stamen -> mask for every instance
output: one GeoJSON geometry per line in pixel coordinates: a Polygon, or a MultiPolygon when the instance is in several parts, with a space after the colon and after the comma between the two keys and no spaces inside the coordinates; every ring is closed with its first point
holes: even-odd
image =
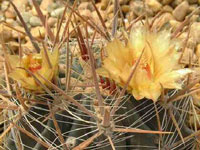
{"type": "Polygon", "coordinates": [[[41,64],[42,62],[41,58],[35,57],[34,57],[31,55],[29,55],[28,58],[29,60],[28,65],[28,69],[33,73],[41,69],[42,68],[41,64]]]}
{"type": "Polygon", "coordinates": [[[151,65],[147,64],[142,68],[146,70],[148,78],[151,79],[152,78],[151,69],[150,71],[150,66],[151,65]]]}
{"type": "MultiPolygon", "coordinates": [[[[144,69],[147,73],[148,78],[151,79],[152,77],[150,65],[148,63],[144,63],[144,61],[140,63],[140,68],[141,66],[143,70],[144,69]]],[[[132,64],[133,66],[136,62],[134,59],[132,62],[132,64]]]]}

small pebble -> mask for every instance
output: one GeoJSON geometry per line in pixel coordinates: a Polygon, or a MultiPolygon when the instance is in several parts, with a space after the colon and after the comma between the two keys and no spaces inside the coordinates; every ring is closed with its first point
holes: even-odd
{"type": "Polygon", "coordinates": [[[189,11],[188,12],[190,13],[195,12],[193,13],[199,15],[200,13],[200,9],[197,7],[200,7],[196,4],[193,4],[189,6],[189,11]]]}
{"type": "Polygon", "coordinates": [[[128,3],[130,0],[119,0],[120,5],[124,5],[128,3]]]}
{"type": "Polygon", "coordinates": [[[77,143],[77,139],[74,137],[71,136],[67,138],[66,143],[67,147],[71,148],[75,147],[76,143],[77,143]]]}
{"type": "Polygon", "coordinates": [[[200,15],[194,15],[196,14],[192,15],[191,19],[190,17],[190,22],[198,22],[199,16],[200,15]]]}
{"type": "Polygon", "coordinates": [[[134,1],[129,5],[131,6],[134,13],[138,16],[142,15],[144,13],[144,9],[143,2],[139,1],[134,1]]]}
{"type": "Polygon", "coordinates": [[[109,0],[102,0],[101,3],[101,7],[100,5],[101,10],[105,10],[108,6],[109,2],[109,0]]]}
{"type": "Polygon", "coordinates": [[[1,11],[6,11],[7,10],[9,5],[9,1],[3,1],[1,4],[1,11]]]}
{"type": "Polygon", "coordinates": [[[187,0],[189,4],[193,4],[198,3],[198,0],[187,0]]]}
{"type": "Polygon", "coordinates": [[[3,37],[4,41],[6,42],[12,39],[12,30],[11,29],[7,27],[2,24],[0,24],[0,36],[3,37]]]}
{"type": "MultiPolygon", "coordinates": [[[[20,40],[21,39],[25,38],[25,35],[21,33],[14,30],[12,30],[12,36],[14,39],[18,39],[20,36],[20,40]]],[[[19,26],[15,26],[15,30],[16,29],[20,31],[25,32],[24,28],[18,25],[19,26]]]]}
{"type": "Polygon", "coordinates": [[[56,18],[50,17],[48,20],[48,24],[51,28],[52,27],[56,24],[57,20],[56,18]]]}
{"type": "Polygon", "coordinates": [[[163,8],[163,11],[172,13],[173,12],[173,8],[171,6],[167,5],[166,4],[163,8]]]}
{"type": "MultiPolygon", "coordinates": [[[[21,15],[25,23],[29,23],[29,21],[32,16],[33,15],[29,12],[22,12],[21,15]]],[[[21,20],[20,22],[19,18],[17,18],[19,23],[21,24],[21,20]]]]}
{"type": "Polygon", "coordinates": [[[85,17],[88,18],[90,18],[92,15],[90,10],[86,9],[81,11],[80,10],[80,14],[85,17]]]}
{"type": "Polygon", "coordinates": [[[195,22],[191,25],[190,32],[191,37],[192,35],[193,40],[197,42],[199,45],[200,43],[200,22],[195,22]]]}
{"type": "Polygon", "coordinates": [[[43,27],[37,26],[38,27],[31,28],[31,35],[32,33],[33,37],[38,38],[41,38],[39,37],[44,38],[45,34],[45,29],[43,27]]]}
{"type": "Polygon", "coordinates": [[[154,14],[153,10],[152,10],[148,7],[144,8],[143,2],[141,1],[130,1],[129,7],[130,5],[130,10],[133,11],[136,16],[139,16],[144,15],[145,10],[147,14],[147,16],[151,17],[155,15],[154,14]]]}
{"type": "Polygon", "coordinates": [[[175,8],[173,12],[173,16],[174,16],[176,20],[181,21],[182,21],[186,18],[185,17],[187,14],[189,10],[189,5],[187,1],[185,1],[183,2],[175,8]]]}
{"type": "Polygon", "coordinates": [[[54,17],[61,17],[61,16],[63,13],[65,8],[63,6],[62,8],[58,8],[51,12],[51,16],[54,17]]]}
{"type": "Polygon", "coordinates": [[[57,3],[53,3],[49,5],[48,5],[47,9],[48,13],[50,13],[56,9],[60,7],[59,6],[57,3]]]}
{"type": "Polygon", "coordinates": [[[163,5],[156,0],[148,0],[146,1],[147,7],[148,5],[150,9],[151,9],[156,13],[161,10],[162,6],[163,5]]]}
{"type": "Polygon", "coordinates": [[[91,0],[79,0],[82,2],[89,2],[91,0]]]}
{"type": "Polygon", "coordinates": [[[65,74],[66,69],[66,65],[64,64],[59,64],[59,72],[63,74],[65,74]]]}
{"type": "Polygon", "coordinates": [[[172,26],[174,30],[178,28],[180,25],[182,23],[174,19],[173,19],[169,21],[170,25],[172,26]]]}
{"type": "Polygon", "coordinates": [[[91,4],[93,3],[87,2],[83,2],[78,6],[78,10],[90,9],[88,10],[93,11],[94,9],[93,5],[91,4]]]}
{"type": "Polygon", "coordinates": [[[29,21],[31,26],[33,27],[40,26],[42,25],[41,21],[38,17],[34,16],[32,16],[29,21]]]}
{"type": "Polygon", "coordinates": [[[41,5],[40,3],[40,8],[44,10],[47,10],[49,5],[53,3],[53,0],[42,0],[41,5]]]}
{"type": "Polygon", "coordinates": [[[5,12],[5,17],[11,19],[15,19],[16,15],[16,14],[8,10],[5,12]]]}
{"type": "Polygon", "coordinates": [[[126,13],[130,11],[130,6],[128,5],[123,5],[121,6],[122,12],[126,13]]]}
{"type": "Polygon", "coordinates": [[[173,0],[171,4],[172,7],[174,8],[181,4],[184,0],[173,0]]]}
{"type": "Polygon", "coordinates": [[[15,26],[19,24],[14,20],[9,18],[7,18],[6,21],[6,23],[11,24],[13,25],[11,26],[15,26]]]}
{"type": "MultiPolygon", "coordinates": [[[[29,2],[27,1],[29,0],[14,0],[12,1],[20,12],[25,12],[26,8],[27,7],[29,2]]],[[[15,11],[13,7],[11,6],[10,5],[9,10],[14,13],[15,13],[15,11]]]]}
{"type": "Polygon", "coordinates": [[[200,44],[198,44],[196,48],[196,54],[200,61],[200,44]]]}
{"type": "Polygon", "coordinates": [[[170,4],[173,0],[162,0],[162,4],[166,5],[170,4]]]}
{"type": "MultiPolygon", "coordinates": [[[[38,16],[38,14],[35,8],[33,7],[31,11],[32,15],[34,16],[38,16]]],[[[43,15],[45,16],[49,13],[48,12],[47,10],[41,9],[43,15]]]]}
{"type": "Polygon", "coordinates": [[[5,19],[6,18],[2,15],[0,15],[0,21],[4,21],[5,19]]]}

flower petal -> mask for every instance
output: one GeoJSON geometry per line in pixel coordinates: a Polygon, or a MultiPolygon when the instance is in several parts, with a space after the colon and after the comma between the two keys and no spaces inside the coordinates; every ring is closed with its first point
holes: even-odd
{"type": "Polygon", "coordinates": [[[27,76],[27,74],[25,70],[21,69],[17,69],[13,70],[10,74],[9,72],[9,77],[10,77],[14,80],[18,81],[21,85],[23,87],[26,89],[31,90],[39,90],[39,88],[35,81],[33,77],[31,77],[27,76]]]}
{"type": "Polygon", "coordinates": [[[10,55],[8,56],[9,62],[10,64],[12,69],[17,67],[21,67],[18,65],[20,64],[20,60],[19,56],[15,55],[10,55]]]}
{"type": "Polygon", "coordinates": [[[193,71],[189,69],[178,69],[180,70],[171,71],[173,72],[166,73],[161,76],[160,77],[158,80],[163,86],[164,88],[173,89],[180,89],[181,87],[181,83],[176,82],[179,80],[189,73],[190,73],[193,71]]]}

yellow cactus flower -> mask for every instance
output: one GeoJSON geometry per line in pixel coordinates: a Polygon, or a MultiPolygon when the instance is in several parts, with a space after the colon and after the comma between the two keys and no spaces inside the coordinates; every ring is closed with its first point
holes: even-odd
{"type": "Polygon", "coordinates": [[[19,56],[15,55],[11,55],[8,57],[11,68],[11,72],[9,73],[9,77],[18,82],[24,89],[32,91],[38,92],[42,91],[42,87],[38,85],[34,78],[25,71],[26,70],[20,69],[23,68],[27,69],[30,71],[39,79],[42,84],[47,85],[45,81],[38,75],[36,74],[38,73],[44,77],[48,80],[51,81],[56,73],[57,73],[58,69],[59,50],[57,49],[55,49],[51,54],[48,50],[47,53],[48,57],[46,56],[45,55],[45,51],[43,50],[38,54],[31,54],[23,56],[21,60],[20,60],[19,56]],[[49,63],[48,62],[47,58],[49,58],[49,63]],[[51,68],[50,65],[48,65],[51,64],[51,68]]]}
{"type": "Polygon", "coordinates": [[[122,87],[124,86],[127,81],[132,69],[136,63],[140,56],[143,50],[144,50],[142,57],[138,66],[128,86],[128,91],[138,100],[145,98],[151,99],[156,102],[161,94],[162,87],[169,89],[181,89],[181,82],[178,81],[185,75],[192,71],[188,69],[179,69],[178,60],[180,55],[177,51],[180,46],[178,42],[170,39],[170,32],[165,31],[159,32],[154,32],[147,30],[144,26],[137,28],[133,28],[127,45],[125,46],[117,39],[107,44],[106,51],[108,56],[103,60],[102,68],[97,69],[97,73],[102,76],[109,78],[113,80],[122,87]]]}

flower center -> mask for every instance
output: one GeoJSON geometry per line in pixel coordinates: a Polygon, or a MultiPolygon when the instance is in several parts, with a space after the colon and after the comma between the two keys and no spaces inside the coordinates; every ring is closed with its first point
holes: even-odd
{"type": "MultiPolygon", "coordinates": [[[[150,80],[152,77],[151,69],[149,64],[144,62],[140,62],[140,67],[146,71],[147,72],[147,76],[150,80]]],[[[132,62],[133,66],[136,62],[134,59],[132,62]]],[[[138,67],[139,67],[139,66],[138,65],[138,67]]]]}
{"type": "Polygon", "coordinates": [[[150,65],[149,64],[145,64],[142,68],[145,70],[146,70],[148,78],[151,79],[152,77],[151,70],[150,69],[150,65]]]}
{"type": "Polygon", "coordinates": [[[42,67],[41,63],[42,65],[42,61],[41,57],[29,55],[28,58],[29,62],[28,60],[28,69],[32,72],[34,73],[35,72],[41,69],[42,67]]]}

